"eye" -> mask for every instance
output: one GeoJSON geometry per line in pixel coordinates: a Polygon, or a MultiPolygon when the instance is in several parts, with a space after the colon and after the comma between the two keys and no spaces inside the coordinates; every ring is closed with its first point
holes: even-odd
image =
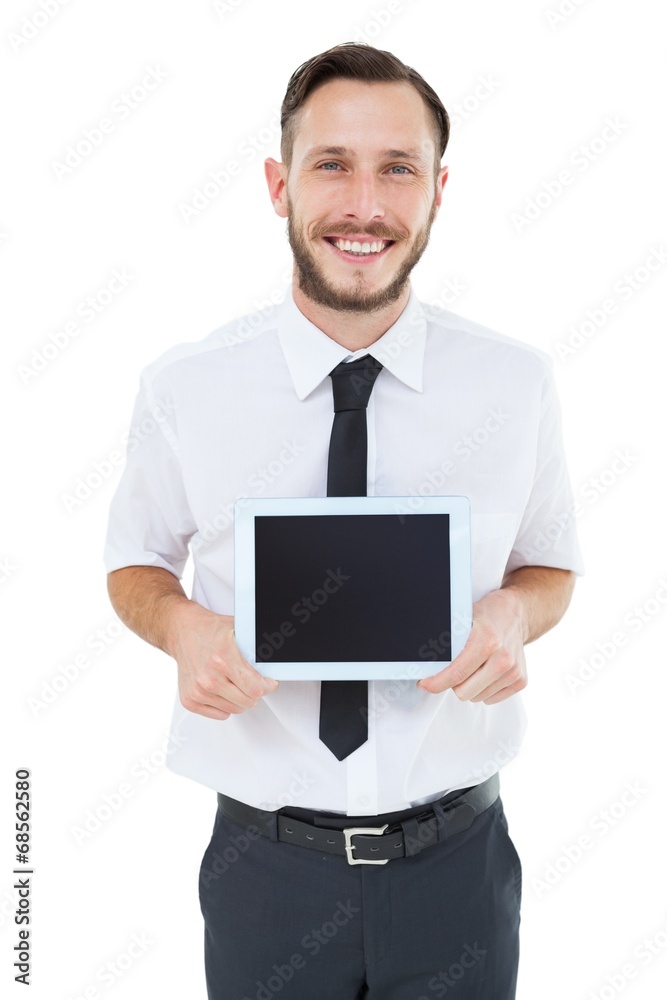
{"type": "Polygon", "coordinates": [[[390,172],[394,173],[398,172],[400,174],[404,174],[402,173],[408,174],[412,171],[405,165],[400,164],[398,165],[394,165],[390,168],[390,172]]]}
{"type": "Polygon", "coordinates": [[[329,170],[337,170],[340,166],[337,162],[333,161],[327,161],[319,165],[320,169],[329,170]]]}

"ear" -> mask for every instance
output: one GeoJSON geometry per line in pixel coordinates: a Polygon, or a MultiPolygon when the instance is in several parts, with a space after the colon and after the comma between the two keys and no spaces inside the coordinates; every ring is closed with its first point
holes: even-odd
{"type": "Polygon", "coordinates": [[[436,217],[441,205],[444,187],[448,178],[448,167],[444,166],[439,171],[436,182],[435,200],[436,208],[436,217]]]}
{"type": "Polygon", "coordinates": [[[286,193],[287,175],[287,170],[286,165],[271,158],[265,160],[265,175],[272,203],[275,211],[277,215],[283,218],[287,218],[287,197],[286,193]]]}

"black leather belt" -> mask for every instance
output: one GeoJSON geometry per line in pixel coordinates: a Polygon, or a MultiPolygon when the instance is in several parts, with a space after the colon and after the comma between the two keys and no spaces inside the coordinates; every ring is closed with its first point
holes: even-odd
{"type": "Polygon", "coordinates": [[[275,839],[281,842],[346,857],[349,864],[385,864],[392,859],[414,856],[424,849],[467,829],[478,815],[492,805],[499,795],[499,778],[496,772],[490,778],[452,798],[442,804],[438,801],[425,805],[424,811],[405,819],[382,824],[382,816],[377,816],[378,826],[352,826],[341,829],[328,828],[287,815],[279,811],[269,812],[258,809],[218,793],[218,807],[226,818],[250,831],[275,839]],[[273,837],[269,830],[275,821],[273,837]]]}

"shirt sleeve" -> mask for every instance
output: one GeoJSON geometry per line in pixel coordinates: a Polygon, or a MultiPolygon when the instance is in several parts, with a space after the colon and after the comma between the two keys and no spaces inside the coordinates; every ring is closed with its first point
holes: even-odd
{"type": "Polygon", "coordinates": [[[166,393],[156,400],[150,380],[143,371],[139,392],[135,402],[127,444],[126,464],[111,504],[103,559],[107,572],[133,565],[155,566],[168,570],[181,579],[188,558],[190,539],[197,529],[189,507],[183,480],[174,415],[175,406],[166,393]]]}
{"type": "Polygon", "coordinates": [[[582,508],[574,500],[565,457],[562,433],[561,410],[554,379],[552,361],[548,356],[545,360],[545,375],[542,387],[541,408],[536,445],[535,468],[532,487],[507,566],[506,573],[527,565],[537,565],[570,570],[579,575],[584,574],[584,565],[578,540],[576,519],[582,508]]]}

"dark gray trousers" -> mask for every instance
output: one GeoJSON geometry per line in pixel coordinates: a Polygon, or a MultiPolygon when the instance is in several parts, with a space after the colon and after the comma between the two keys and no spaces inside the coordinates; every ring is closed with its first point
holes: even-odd
{"type": "MultiPolygon", "coordinates": [[[[199,881],[200,903],[205,922],[205,963],[209,1000],[437,1000],[514,1000],[518,968],[521,889],[521,865],[508,831],[500,798],[474,821],[470,828],[411,857],[397,859],[380,866],[350,866],[344,858],[273,841],[234,824],[217,811],[211,840],[202,859],[199,881]]],[[[345,825],[363,825],[350,817],[345,825]]]]}

